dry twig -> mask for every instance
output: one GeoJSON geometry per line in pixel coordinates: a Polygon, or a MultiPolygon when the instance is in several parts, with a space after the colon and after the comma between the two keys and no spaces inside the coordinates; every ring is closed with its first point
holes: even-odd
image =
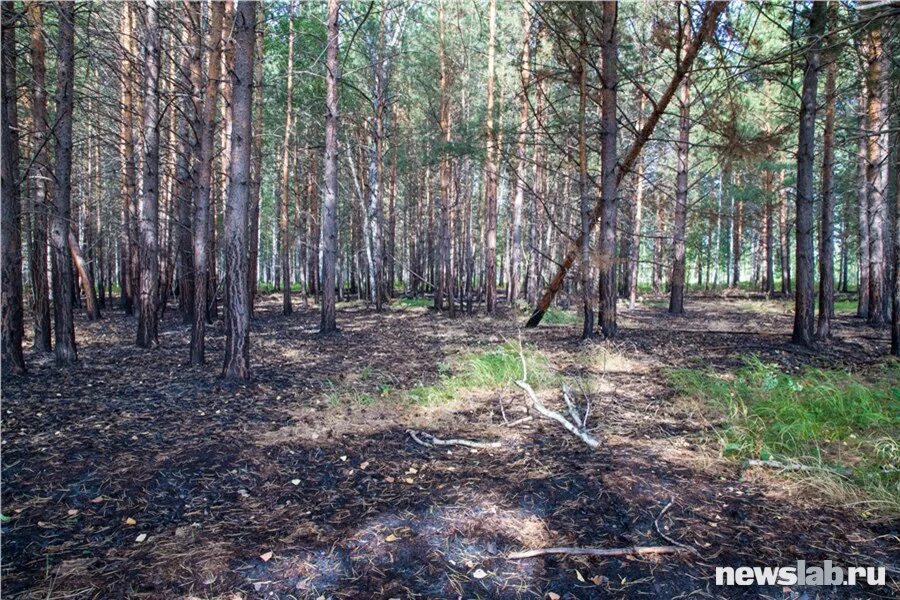
{"type": "Polygon", "coordinates": [[[479,442],[462,439],[452,439],[444,440],[427,433],[409,429],[407,432],[414,441],[419,444],[426,447],[443,446],[449,446],[456,445],[474,448],[497,448],[501,447],[501,442],[479,442]]]}
{"type": "Polygon", "coordinates": [[[575,547],[556,547],[530,550],[512,553],[506,556],[507,559],[522,559],[551,554],[580,555],[585,555],[611,557],[636,555],[669,554],[681,552],[683,548],[672,546],[629,546],[631,547],[615,548],[575,547]]]}

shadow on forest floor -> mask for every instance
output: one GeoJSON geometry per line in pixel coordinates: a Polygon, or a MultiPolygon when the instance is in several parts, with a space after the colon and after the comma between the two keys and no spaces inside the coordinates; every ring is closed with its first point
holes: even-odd
{"type": "MultiPolygon", "coordinates": [[[[554,424],[539,420],[514,429],[502,425],[499,401],[514,413],[523,403],[517,387],[476,392],[433,407],[399,400],[405,390],[437,381],[446,364],[461,353],[492,348],[520,334],[511,318],[462,317],[454,321],[427,310],[395,307],[378,314],[357,305],[339,309],[340,336],[316,337],[318,314],[309,308],[283,318],[275,297],[263,297],[252,330],[254,379],[245,386],[223,387],[218,377],[223,341],[220,325],[211,328],[207,368],[186,368],[188,330],[170,310],[162,325],[162,347],[148,352],[132,346],[134,321],[113,310],[100,323],[78,323],[79,366],[59,372],[48,358],[29,355],[31,375],[3,381],[3,512],[12,518],[3,527],[3,591],[8,598],[183,598],[542,597],[551,592],[565,598],[727,596],[799,597],[803,589],[716,588],[714,566],[779,565],[830,560],[841,565],[898,565],[897,522],[864,518],[852,511],[822,506],[816,497],[794,493],[777,477],[748,477],[696,444],[696,434],[711,427],[703,418],[678,407],[661,369],[672,367],[733,368],[749,352],[791,370],[808,365],[861,367],[875,362],[888,337],[841,315],[836,321],[836,339],[814,354],[789,345],[790,316],[776,310],[755,314],[724,303],[697,299],[683,318],[668,317],[663,309],[644,307],[621,313],[623,329],[616,344],[580,344],[578,323],[521,331],[524,341],[542,352],[558,372],[587,382],[593,403],[591,420],[605,444],[594,452],[554,424]],[[674,503],[659,523],[667,535],[697,550],[702,558],[689,555],[612,559],[555,556],[514,561],[503,558],[509,551],[553,545],[614,546],[665,544],[653,523],[671,498],[674,503]],[[405,428],[422,428],[439,436],[503,440],[498,450],[428,449],[413,443],[405,428]]],[[[808,588],[810,598],[897,594],[895,579],[883,588],[808,588]]]]}

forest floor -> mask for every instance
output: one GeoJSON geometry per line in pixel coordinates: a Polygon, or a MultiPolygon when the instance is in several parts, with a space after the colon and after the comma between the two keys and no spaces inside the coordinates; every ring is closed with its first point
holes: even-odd
{"type": "Polygon", "coordinates": [[[49,358],[29,354],[30,375],[3,380],[2,569],[4,598],[458,598],[897,597],[900,548],[897,514],[866,512],[831,501],[789,474],[743,467],[715,446],[716,415],[677,393],[666,372],[684,368],[733,373],[750,353],[789,372],[810,366],[862,370],[881,364],[888,333],[873,331],[848,314],[838,314],[835,339],[813,354],[790,345],[791,308],[783,301],[688,299],[688,314],[675,319],[653,302],[620,313],[621,335],[614,344],[579,342],[580,324],[572,322],[520,331],[514,315],[445,317],[425,308],[399,303],[378,314],[357,302],[339,305],[340,334],[321,337],[315,307],[300,308],[290,317],[280,315],[280,297],[261,297],[252,333],[253,379],[248,385],[227,386],[218,378],[223,344],[221,323],[210,328],[207,368],[187,368],[189,330],[170,309],[161,325],[161,347],[148,351],[134,347],[135,321],[114,309],[97,323],[78,322],[79,365],[59,372],[49,358]],[[715,586],[715,566],[792,566],[798,561],[889,567],[887,586],[876,587],[740,588],[715,586]],[[524,416],[524,392],[513,384],[517,347],[520,334],[545,402],[561,411],[560,377],[577,383],[591,401],[589,423],[603,444],[595,451],[551,421],[537,419],[512,428],[503,423],[524,416]],[[698,552],[644,557],[600,558],[555,555],[510,561],[508,552],[551,546],[667,545],[660,532],[698,552]],[[510,378],[492,385],[443,386],[465,359],[494,353],[510,378]],[[426,448],[407,435],[409,427],[441,437],[502,441],[498,449],[426,448]]]}

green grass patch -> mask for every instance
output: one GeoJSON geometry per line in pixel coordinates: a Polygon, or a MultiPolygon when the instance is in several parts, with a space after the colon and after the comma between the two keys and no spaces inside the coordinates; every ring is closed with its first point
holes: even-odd
{"type": "Polygon", "coordinates": [[[581,315],[571,311],[565,310],[551,306],[544,314],[542,321],[542,324],[553,325],[567,325],[577,323],[581,321],[581,315]]]}
{"type": "Polygon", "coordinates": [[[722,417],[725,424],[718,432],[722,455],[736,458],[785,459],[803,464],[850,473],[841,483],[853,486],[867,502],[892,511],[900,511],[900,406],[900,363],[892,361],[864,373],[853,373],[841,370],[808,369],[799,374],[787,374],[775,366],[750,357],[745,366],[734,373],[723,375],[701,370],[681,369],[668,372],[670,381],[682,396],[699,399],[722,417]]]}
{"type": "MultiPolygon", "coordinates": [[[[515,381],[522,378],[522,367],[518,344],[507,343],[492,350],[463,354],[448,365],[442,365],[439,381],[433,385],[415,387],[407,393],[410,400],[417,403],[426,404],[442,403],[458,398],[461,394],[477,390],[499,389],[515,385],[515,381]]],[[[536,389],[555,385],[559,378],[550,367],[547,359],[537,352],[526,348],[523,352],[528,371],[528,382],[536,389]]]]}
{"type": "Polygon", "coordinates": [[[402,298],[396,301],[396,306],[407,308],[427,308],[433,305],[433,299],[422,297],[414,297],[412,298],[402,298]]]}

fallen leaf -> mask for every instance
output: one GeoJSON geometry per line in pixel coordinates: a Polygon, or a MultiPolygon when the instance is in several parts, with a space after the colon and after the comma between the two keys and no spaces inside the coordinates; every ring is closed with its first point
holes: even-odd
{"type": "Polygon", "coordinates": [[[482,579],[486,577],[487,573],[483,570],[479,568],[475,570],[472,574],[472,576],[476,579],[482,579]]]}
{"type": "Polygon", "coordinates": [[[144,542],[147,538],[147,534],[145,533],[141,533],[136,537],[135,542],[140,543],[144,542]]]}
{"type": "Polygon", "coordinates": [[[291,483],[296,486],[300,484],[302,480],[298,479],[293,479],[292,478],[291,483]]]}
{"type": "Polygon", "coordinates": [[[594,575],[596,576],[591,577],[591,580],[594,585],[600,585],[608,582],[609,581],[607,577],[599,575],[594,575]]]}
{"type": "Polygon", "coordinates": [[[272,551],[268,551],[260,555],[260,559],[264,562],[268,562],[273,556],[274,555],[272,551]]]}
{"type": "Polygon", "coordinates": [[[345,455],[343,455],[339,457],[341,461],[346,461],[348,457],[345,455]]]}
{"type": "Polygon", "coordinates": [[[367,460],[359,465],[359,467],[361,470],[365,470],[369,465],[370,464],[367,460]]]}
{"type": "Polygon", "coordinates": [[[137,522],[134,518],[130,517],[129,517],[124,520],[125,525],[129,526],[133,526],[137,524],[137,522]]]}
{"type": "Polygon", "coordinates": [[[104,501],[104,497],[102,495],[94,498],[89,502],[94,503],[96,504],[104,501]]]}
{"type": "Polygon", "coordinates": [[[407,472],[407,474],[415,474],[418,472],[416,468],[412,467],[410,467],[407,472]]]}
{"type": "Polygon", "coordinates": [[[78,509],[70,509],[67,511],[67,515],[72,516],[74,516],[78,514],[79,513],[78,509]]]}
{"type": "Polygon", "coordinates": [[[387,476],[386,475],[385,480],[387,483],[393,483],[395,482],[395,478],[391,476],[387,476]]]}
{"type": "Polygon", "coordinates": [[[408,484],[414,484],[414,479],[410,478],[405,478],[404,481],[408,484]]]}
{"type": "Polygon", "coordinates": [[[385,539],[386,542],[395,542],[399,540],[400,538],[393,534],[389,534],[385,539]]]}
{"type": "Polygon", "coordinates": [[[583,576],[580,572],[580,571],[576,569],[576,572],[575,570],[577,580],[581,582],[585,582],[585,580],[583,576]]]}
{"type": "Polygon", "coordinates": [[[546,597],[550,600],[560,600],[561,596],[558,594],[554,592],[548,592],[546,597]]]}

